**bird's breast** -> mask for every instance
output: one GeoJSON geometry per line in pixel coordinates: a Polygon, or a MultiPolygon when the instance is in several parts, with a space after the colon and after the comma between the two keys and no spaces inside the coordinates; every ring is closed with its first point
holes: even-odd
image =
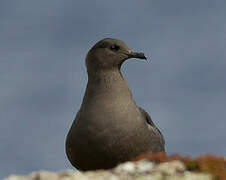
{"type": "Polygon", "coordinates": [[[95,98],[88,103],[83,104],[80,109],[79,116],[76,117],[76,121],[79,123],[88,125],[90,127],[84,127],[92,130],[95,132],[100,132],[105,131],[105,129],[116,132],[118,131],[127,132],[128,130],[128,124],[130,124],[130,132],[132,128],[136,129],[136,124],[140,124],[141,119],[140,118],[140,112],[135,103],[130,97],[122,96],[123,97],[111,96],[108,95],[107,97],[102,96],[102,97],[95,98]]]}

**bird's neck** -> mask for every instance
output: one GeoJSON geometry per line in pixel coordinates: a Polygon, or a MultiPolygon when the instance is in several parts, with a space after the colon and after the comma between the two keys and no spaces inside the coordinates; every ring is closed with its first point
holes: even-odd
{"type": "Polygon", "coordinates": [[[93,76],[89,75],[88,80],[88,82],[86,90],[85,97],[94,98],[103,97],[105,96],[115,98],[119,96],[123,96],[125,97],[132,98],[132,94],[129,87],[127,82],[124,78],[120,70],[121,69],[112,69],[114,70],[109,70],[98,72],[96,72],[93,76]]]}

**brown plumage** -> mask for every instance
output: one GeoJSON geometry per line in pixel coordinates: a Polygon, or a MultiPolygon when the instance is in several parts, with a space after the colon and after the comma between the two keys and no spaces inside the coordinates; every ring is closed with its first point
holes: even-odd
{"type": "Polygon", "coordinates": [[[71,127],[66,140],[66,154],[72,165],[81,170],[107,169],[112,167],[121,162],[127,161],[143,152],[158,152],[165,151],[164,144],[164,139],[161,133],[152,121],[148,113],[140,107],[138,107],[133,99],[132,94],[126,81],[122,75],[120,69],[123,62],[130,58],[146,59],[143,53],[132,52],[125,43],[119,40],[107,38],[98,42],[88,53],[86,59],[86,63],[88,75],[88,82],[82,104],[71,127]]]}

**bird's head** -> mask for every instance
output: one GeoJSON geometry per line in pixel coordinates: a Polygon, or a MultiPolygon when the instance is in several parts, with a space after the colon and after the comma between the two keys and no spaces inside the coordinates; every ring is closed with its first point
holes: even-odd
{"type": "Polygon", "coordinates": [[[123,62],[128,59],[133,58],[145,59],[146,61],[146,58],[143,53],[136,52],[131,50],[123,41],[115,39],[110,38],[106,38],[96,43],[89,51],[86,58],[86,64],[88,72],[91,71],[106,70],[113,69],[117,68],[120,69],[123,62]]]}

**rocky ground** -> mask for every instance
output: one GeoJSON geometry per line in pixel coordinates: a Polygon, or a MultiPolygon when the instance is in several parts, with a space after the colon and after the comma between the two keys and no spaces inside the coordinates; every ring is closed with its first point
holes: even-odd
{"type": "Polygon", "coordinates": [[[155,180],[226,180],[226,159],[223,157],[218,157],[209,155],[203,156],[198,157],[193,159],[176,155],[172,156],[168,156],[162,153],[158,153],[156,154],[148,154],[142,155],[132,160],[132,161],[123,163],[112,169],[108,170],[89,171],[85,172],[71,171],[56,172],[58,173],[44,171],[34,172],[26,176],[21,176],[11,175],[3,180],[150,180],[148,179],[155,180]]]}

